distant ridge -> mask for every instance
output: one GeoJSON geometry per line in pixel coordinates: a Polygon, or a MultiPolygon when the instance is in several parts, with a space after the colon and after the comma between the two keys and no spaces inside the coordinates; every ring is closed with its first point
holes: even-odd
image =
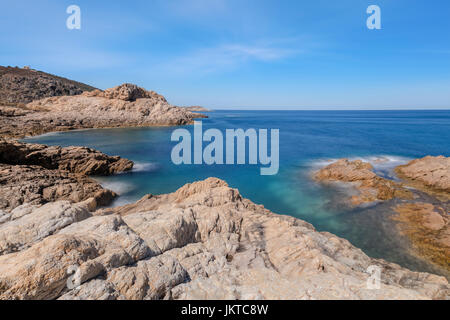
{"type": "Polygon", "coordinates": [[[211,112],[211,110],[201,106],[190,106],[188,107],[184,107],[188,110],[194,112],[211,112]]]}
{"type": "Polygon", "coordinates": [[[18,106],[47,97],[71,95],[77,95],[87,91],[94,91],[96,88],[89,85],[68,79],[32,69],[29,67],[20,68],[16,67],[8,67],[0,66],[0,105],[18,106]]]}

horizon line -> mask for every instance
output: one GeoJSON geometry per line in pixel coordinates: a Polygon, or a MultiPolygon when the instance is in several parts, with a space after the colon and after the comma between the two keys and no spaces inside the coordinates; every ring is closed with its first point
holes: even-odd
{"type": "Polygon", "coordinates": [[[446,111],[450,111],[450,107],[446,107],[420,108],[390,108],[386,107],[384,108],[380,107],[368,108],[354,107],[356,108],[348,107],[349,108],[341,107],[335,107],[337,108],[329,107],[320,107],[316,108],[306,107],[231,107],[227,108],[221,107],[217,108],[205,107],[211,110],[220,111],[276,111],[446,111]]]}

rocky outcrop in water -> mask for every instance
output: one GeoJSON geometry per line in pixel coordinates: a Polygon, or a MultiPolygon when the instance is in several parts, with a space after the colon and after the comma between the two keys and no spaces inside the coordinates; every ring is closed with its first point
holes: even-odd
{"type": "Polygon", "coordinates": [[[91,199],[92,204],[92,208],[110,203],[116,195],[114,192],[105,189],[98,183],[84,175],[71,173],[67,171],[46,169],[40,166],[30,165],[8,165],[0,163],[0,210],[9,211],[23,204],[32,204],[37,205],[60,200],[68,200],[72,202],[78,202],[91,199]]]}
{"type": "Polygon", "coordinates": [[[359,194],[351,196],[350,202],[354,205],[358,205],[367,202],[371,202],[381,200],[389,200],[397,197],[410,199],[413,195],[407,190],[403,188],[402,184],[380,177],[373,172],[373,166],[369,163],[359,160],[351,161],[347,159],[341,159],[321,169],[313,175],[315,180],[322,182],[328,182],[333,181],[350,183],[355,187],[359,194]]]}
{"type": "Polygon", "coordinates": [[[220,179],[212,178],[184,186],[175,193],[157,196],[148,195],[136,203],[122,207],[99,210],[91,214],[79,204],[60,202],[33,209],[30,213],[0,226],[0,245],[4,253],[0,258],[0,299],[284,299],[449,299],[450,287],[445,278],[425,273],[412,272],[383,260],[371,259],[347,241],[330,234],[317,232],[310,224],[292,217],[277,215],[246,199],[220,179]],[[381,268],[381,286],[378,290],[367,287],[369,265],[381,268]]]}
{"type": "MultiPolygon", "coordinates": [[[[43,145],[23,143],[16,141],[0,139],[0,211],[9,212],[22,205],[40,205],[59,200],[67,200],[75,203],[85,201],[91,211],[100,206],[108,205],[117,196],[114,192],[105,189],[98,183],[88,177],[88,175],[109,175],[127,171],[133,168],[133,162],[116,156],[109,156],[93,149],[82,147],[52,147],[43,145]]],[[[6,221],[15,214],[5,214],[2,219],[6,221]]]]}
{"type": "Polygon", "coordinates": [[[68,147],[48,146],[37,144],[23,143],[16,141],[0,140],[0,163],[15,165],[36,165],[48,169],[54,169],[63,170],[79,174],[104,176],[111,175],[131,170],[134,166],[132,161],[115,156],[109,156],[94,149],[83,147],[68,147]]]}
{"type": "Polygon", "coordinates": [[[431,192],[450,201],[450,157],[438,156],[439,157],[428,156],[423,158],[414,160],[405,165],[399,166],[396,168],[396,172],[399,177],[403,179],[412,186],[427,192],[431,192]]]}
{"type": "Polygon", "coordinates": [[[450,199],[450,159],[442,156],[436,157],[429,156],[424,158],[411,161],[407,164],[396,167],[395,172],[404,182],[399,183],[377,176],[373,171],[372,165],[359,160],[351,161],[344,159],[338,160],[315,173],[314,177],[319,181],[337,181],[350,183],[358,190],[359,194],[351,198],[353,205],[378,200],[388,200],[398,198],[409,200],[394,206],[395,215],[391,217],[395,222],[399,231],[410,239],[414,254],[442,268],[444,274],[450,272],[450,231],[449,206],[448,199],[450,199]],[[413,196],[413,192],[409,188],[421,192],[425,192],[432,203],[424,203],[422,199],[416,200],[420,195],[413,196]]]}

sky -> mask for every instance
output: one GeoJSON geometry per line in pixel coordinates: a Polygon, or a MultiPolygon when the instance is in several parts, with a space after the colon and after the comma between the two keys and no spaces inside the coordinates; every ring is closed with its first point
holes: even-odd
{"type": "Polygon", "coordinates": [[[446,0],[338,0],[155,0],[135,1],[71,0],[10,1],[0,0],[0,66],[27,66],[89,84],[104,89],[128,82],[162,94],[174,105],[198,105],[218,109],[237,108],[254,109],[429,109],[450,108],[450,1],[446,0]],[[72,4],[81,8],[81,30],[71,30],[66,27],[67,9],[72,4]],[[369,5],[378,5],[381,10],[381,30],[369,30],[365,22],[370,15],[366,11],[369,5]]]}

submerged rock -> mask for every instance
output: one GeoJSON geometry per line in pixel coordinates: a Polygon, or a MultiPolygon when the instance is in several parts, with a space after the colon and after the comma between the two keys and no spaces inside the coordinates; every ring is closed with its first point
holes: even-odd
{"type": "MultiPolygon", "coordinates": [[[[156,196],[149,195],[134,204],[96,211],[93,216],[73,223],[27,248],[19,248],[17,252],[0,256],[0,298],[5,299],[236,299],[444,299],[450,297],[450,286],[445,278],[425,273],[413,272],[386,261],[371,258],[345,240],[325,232],[317,232],[310,224],[292,217],[277,215],[242,197],[237,190],[231,188],[222,180],[211,178],[184,186],[174,193],[156,196]],[[379,290],[367,286],[370,266],[381,268],[381,282],[379,290]],[[70,270],[77,266],[76,273],[77,286],[66,285],[72,281],[70,270]]],[[[41,228],[42,221],[30,229],[41,228]]]]}
{"type": "Polygon", "coordinates": [[[414,252],[418,255],[432,262],[445,270],[450,275],[450,221],[449,212],[445,204],[441,206],[428,203],[417,202],[419,203],[407,203],[398,205],[395,209],[396,213],[391,219],[397,221],[397,225],[402,234],[408,236],[412,243],[414,252]]]}

